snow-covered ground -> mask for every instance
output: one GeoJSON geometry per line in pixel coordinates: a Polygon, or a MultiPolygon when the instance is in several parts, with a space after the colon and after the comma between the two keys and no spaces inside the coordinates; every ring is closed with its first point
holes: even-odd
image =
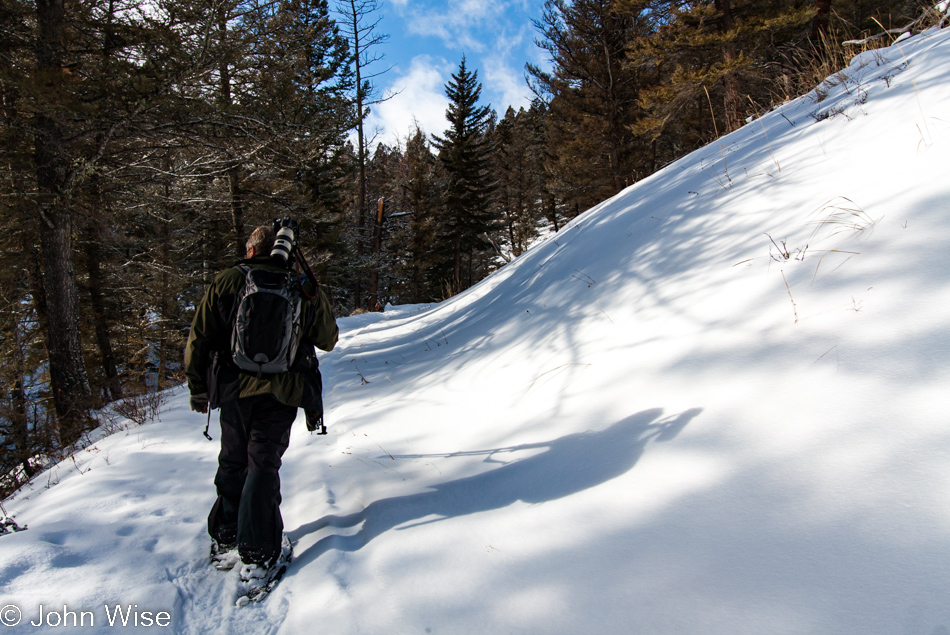
{"type": "Polygon", "coordinates": [[[0,538],[0,619],[21,615],[20,630],[33,633],[41,606],[48,624],[84,619],[87,632],[108,632],[117,604],[141,629],[199,633],[544,633],[949,635],[950,631],[950,114],[950,30],[926,32],[883,51],[864,54],[822,87],[676,163],[591,210],[480,285],[446,302],[347,318],[338,350],[323,356],[329,437],[310,436],[298,420],[282,471],[285,524],[297,556],[281,585],[260,605],[235,608],[236,575],[208,568],[205,518],[212,501],[217,445],[202,438],[203,416],[188,412],[186,391],[174,389],[160,420],[104,438],[3,503],[28,530],[0,538]]]}

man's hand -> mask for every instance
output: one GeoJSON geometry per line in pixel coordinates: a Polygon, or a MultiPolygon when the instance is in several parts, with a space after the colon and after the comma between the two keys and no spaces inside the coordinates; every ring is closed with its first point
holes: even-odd
{"type": "Polygon", "coordinates": [[[208,395],[204,392],[199,394],[191,395],[190,400],[190,409],[193,411],[204,414],[208,413],[208,395]]]}
{"type": "Polygon", "coordinates": [[[324,435],[328,433],[323,422],[323,418],[321,413],[313,411],[306,411],[306,424],[307,428],[311,433],[315,432],[319,435],[324,435]]]}

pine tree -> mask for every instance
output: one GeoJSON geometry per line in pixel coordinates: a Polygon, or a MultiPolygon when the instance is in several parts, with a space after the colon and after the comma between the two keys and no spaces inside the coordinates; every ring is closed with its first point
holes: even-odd
{"type": "Polygon", "coordinates": [[[552,70],[547,72],[534,65],[527,66],[535,92],[547,102],[548,171],[555,191],[572,216],[628,186],[644,175],[644,149],[629,129],[640,115],[637,99],[642,80],[640,69],[626,63],[632,41],[648,28],[649,20],[639,13],[628,9],[621,11],[620,4],[611,0],[546,0],[542,18],[534,24],[541,37],[537,44],[548,53],[552,70]]]}
{"type": "Polygon", "coordinates": [[[438,192],[440,180],[440,165],[431,151],[425,133],[417,127],[414,133],[407,141],[403,161],[404,168],[403,209],[409,218],[404,249],[405,254],[400,269],[406,301],[415,303],[435,301],[441,297],[441,283],[434,274],[434,251],[440,199],[438,192]]]}
{"type": "Polygon", "coordinates": [[[537,236],[539,226],[544,216],[544,203],[545,199],[543,165],[544,154],[543,123],[543,111],[538,103],[529,110],[520,109],[517,113],[510,107],[493,132],[493,174],[497,185],[493,199],[497,209],[497,215],[503,222],[503,234],[498,243],[507,243],[507,250],[498,249],[507,261],[527,250],[533,238],[537,236]]]}
{"type": "Polygon", "coordinates": [[[475,257],[492,248],[484,234],[493,230],[496,224],[489,201],[493,186],[490,176],[490,149],[488,133],[492,120],[491,106],[478,106],[482,87],[477,78],[477,71],[468,71],[464,55],[457,71],[444,87],[450,102],[445,115],[450,125],[441,137],[435,135],[434,140],[446,178],[443,203],[444,209],[439,228],[439,250],[442,255],[442,274],[451,291],[456,293],[474,284],[475,257]]]}
{"type": "Polygon", "coordinates": [[[656,68],[663,80],[641,94],[641,102],[649,114],[634,126],[634,132],[655,141],[667,133],[683,140],[672,151],[674,155],[682,154],[710,141],[717,134],[725,134],[741,126],[748,111],[756,109],[756,99],[768,100],[770,74],[768,70],[777,57],[781,46],[802,42],[806,36],[815,13],[814,3],[797,0],[763,3],[752,0],[674,0],[655,3],[656,14],[665,16],[651,37],[640,40],[631,55],[632,64],[642,67],[656,68]]]}
{"type": "MultiPolygon", "coordinates": [[[[333,172],[343,169],[345,138],[355,121],[349,96],[352,80],[347,43],[330,16],[326,0],[295,0],[277,5],[267,4],[243,15],[237,27],[236,37],[245,42],[246,54],[231,70],[231,103],[221,104],[222,134],[226,134],[230,146],[225,165],[232,159],[239,164],[243,212],[257,224],[262,220],[287,213],[296,214],[309,221],[341,212],[339,194],[330,182],[339,176],[333,172]]],[[[242,256],[245,231],[233,238],[240,243],[242,256]]]]}

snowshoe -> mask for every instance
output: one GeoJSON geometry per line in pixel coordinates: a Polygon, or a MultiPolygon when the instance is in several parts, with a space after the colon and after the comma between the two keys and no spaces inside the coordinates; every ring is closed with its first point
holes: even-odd
{"type": "Polygon", "coordinates": [[[292,559],[293,553],[293,548],[288,536],[284,535],[282,541],[280,553],[270,563],[262,564],[251,563],[242,565],[239,577],[239,595],[235,604],[240,607],[245,606],[252,602],[260,602],[275,588],[286,571],[292,559]]]}

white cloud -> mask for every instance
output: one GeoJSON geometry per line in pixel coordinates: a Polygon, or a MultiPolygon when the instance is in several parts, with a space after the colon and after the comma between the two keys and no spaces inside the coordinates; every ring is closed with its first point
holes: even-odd
{"type": "MultiPolygon", "coordinates": [[[[409,32],[416,35],[438,37],[448,49],[473,52],[482,52],[487,47],[482,35],[486,30],[498,32],[502,29],[502,25],[509,3],[504,0],[451,0],[446,4],[438,4],[438,9],[414,6],[405,11],[409,32]]],[[[397,10],[409,5],[397,6],[397,10]]]]}
{"type": "Polygon", "coordinates": [[[542,0],[389,0],[389,8],[396,19],[389,59],[400,59],[396,67],[379,77],[380,87],[388,91],[402,91],[389,101],[374,106],[366,130],[380,129],[375,143],[393,144],[403,141],[412,130],[414,120],[429,135],[442,133],[446,127],[444,85],[456,71],[463,52],[468,56],[468,69],[477,71],[483,87],[482,104],[490,104],[502,117],[509,104],[515,108],[529,106],[532,95],[524,79],[524,60],[536,56],[531,16],[539,13],[542,0]]]}
{"type": "Polygon", "coordinates": [[[391,145],[404,140],[414,128],[416,123],[427,134],[440,134],[448,126],[444,116],[449,101],[444,93],[444,85],[455,68],[454,64],[425,55],[421,55],[412,59],[409,70],[392,81],[386,92],[397,93],[390,99],[374,106],[367,122],[367,131],[370,135],[374,129],[380,129],[375,143],[385,143],[391,145]]]}
{"type": "Polygon", "coordinates": [[[493,107],[498,113],[499,117],[503,117],[506,109],[510,105],[516,110],[521,107],[529,107],[532,95],[525,81],[521,69],[514,69],[506,64],[507,57],[493,56],[482,60],[485,73],[479,75],[483,85],[483,98],[490,94],[498,98],[491,99],[493,107]]]}
{"type": "Polygon", "coordinates": [[[506,56],[513,51],[522,47],[529,28],[527,25],[522,25],[516,34],[510,35],[504,30],[498,33],[495,39],[494,51],[497,55],[506,56]]]}
{"type": "Polygon", "coordinates": [[[490,100],[500,117],[509,106],[513,106],[516,110],[520,107],[528,107],[533,96],[524,79],[522,62],[520,53],[512,54],[522,48],[528,32],[528,26],[523,26],[516,34],[511,35],[503,31],[495,35],[491,55],[481,59],[482,72],[478,75],[483,84],[483,96],[492,95],[490,100]],[[513,58],[519,60],[517,68],[511,65],[513,58]]]}
{"type": "MultiPolygon", "coordinates": [[[[365,124],[368,137],[376,133],[373,145],[380,143],[391,145],[404,142],[417,125],[428,135],[441,134],[448,125],[445,115],[448,104],[444,86],[450,79],[451,74],[457,71],[457,63],[435,58],[428,55],[420,55],[412,59],[408,71],[400,74],[398,68],[391,71],[397,75],[385,90],[386,95],[396,93],[388,100],[373,106],[365,124]]],[[[479,81],[483,84],[482,102],[491,104],[501,118],[509,105],[515,108],[528,107],[532,96],[519,69],[515,69],[506,65],[506,58],[501,55],[480,60],[482,67],[479,71],[479,81]]]]}

